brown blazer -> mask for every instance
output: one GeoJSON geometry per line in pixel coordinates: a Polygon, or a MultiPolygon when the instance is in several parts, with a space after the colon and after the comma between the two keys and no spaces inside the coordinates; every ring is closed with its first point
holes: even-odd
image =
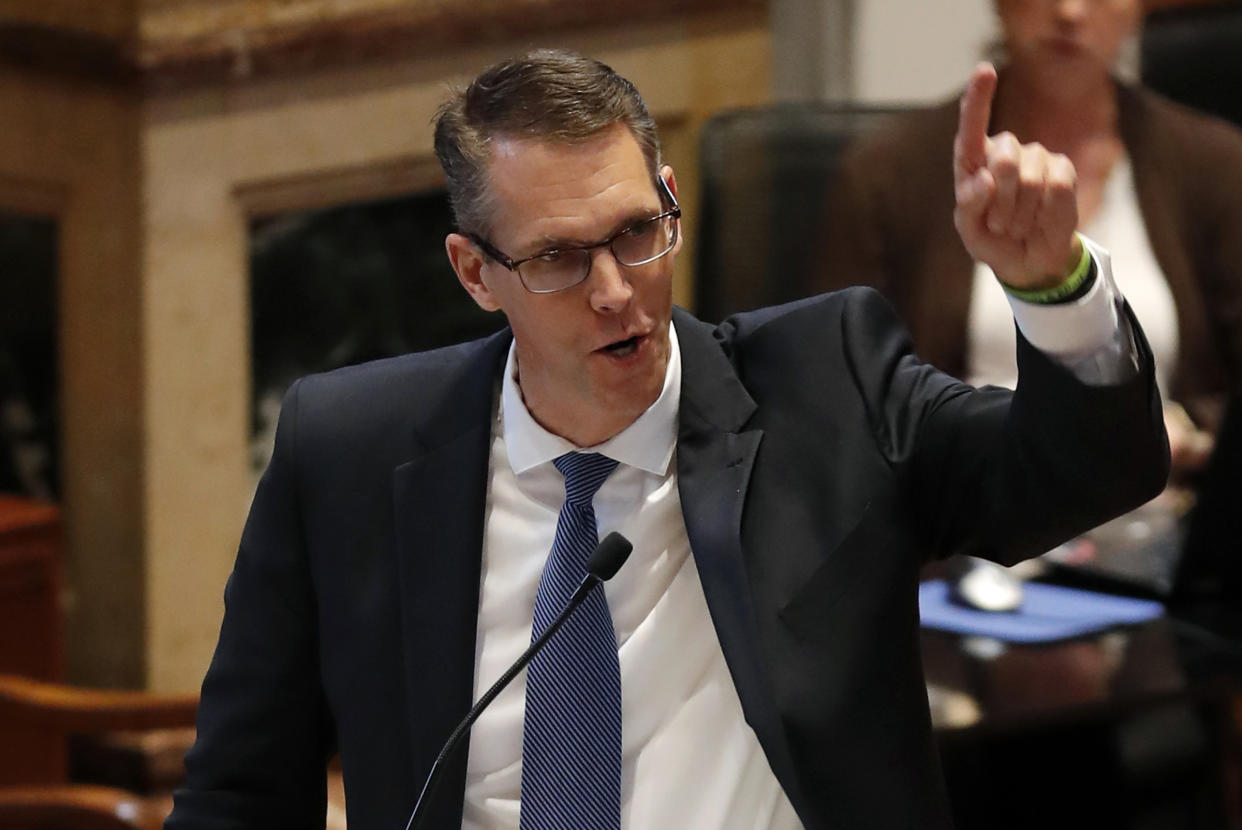
{"type": "MultiPolygon", "coordinates": [[[[1200,423],[1215,427],[1226,395],[1242,388],[1242,164],[1242,133],[1231,125],[1187,109],[1149,91],[1118,84],[1120,132],[1132,162],[1140,209],[1157,262],[1169,282],[1177,309],[1179,332],[1178,359],[1171,376],[1170,396],[1183,403],[1200,423]]],[[[955,98],[933,108],[902,114],[850,150],[831,198],[821,258],[806,269],[808,294],[855,284],[869,284],[884,292],[910,330],[917,351],[924,360],[960,378],[966,369],[967,329],[973,265],[953,226],[952,143],[958,121],[955,98]]],[[[997,95],[1004,95],[1004,73],[997,95]]]]}

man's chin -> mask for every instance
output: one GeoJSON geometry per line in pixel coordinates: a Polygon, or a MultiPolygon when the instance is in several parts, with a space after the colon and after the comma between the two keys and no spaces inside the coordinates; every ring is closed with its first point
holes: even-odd
{"type": "Polygon", "coordinates": [[[623,412],[629,417],[631,422],[639,417],[649,409],[658,399],[663,387],[663,373],[657,383],[654,378],[641,385],[636,385],[630,394],[618,398],[615,407],[616,411],[623,412]]]}
{"type": "Polygon", "coordinates": [[[658,399],[663,387],[663,375],[661,374],[657,383],[654,378],[635,378],[629,383],[622,385],[610,384],[605,388],[599,388],[592,407],[598,414],[599,421],[614,427],[612,434],[621,432],[645,413],[658,399]]]}

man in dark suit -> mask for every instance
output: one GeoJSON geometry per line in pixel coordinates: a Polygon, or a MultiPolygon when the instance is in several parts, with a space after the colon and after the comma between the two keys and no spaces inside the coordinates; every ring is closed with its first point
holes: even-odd
{"type": "Polygon", "coordinates": [[[220,643],[203,687],[198,736],[168,828],[323,826],[325,761],[340,754],[351,829],[401,827],[442,742],[472,702],[527,644],[574,544],[616,528],[632,539],[636,551],[589,612],[557,634],[566,646],[537,661],[478,721],[467,752],[453,758],[426,827],[940,828],[949,826],[917,651],[917,570],[924,560],[962,550],[1006,561],[1035,554],[1159,492],[1167,472],[1167,451],[1149,353],[1108,272],[1107,255],[1077,238],[1073,171],[1064,158],[985,132],[995,73],[981,66],[965,94],[955,158],[958,227],[967,247],[1007,284],[1020,330],[1018,391],[972,389],[917,361],[892,313],[874,291],[852,290],[738,316],[713,329],[671,305],[671,264],[681,245],[673,170],[660,164],[654,125],[635,89],[606,66],[569,53],[539,52],[491,68],[441,110],[435,139],[460,229],[445,244],[461,283],[483,309],[504,311],[510,328],[485,340],[305,378],[287,393],[272,462],[256,495],[228,588],[220,643]],[[573,481],[582,464],[600,465],[586,497],[573,481]]]}

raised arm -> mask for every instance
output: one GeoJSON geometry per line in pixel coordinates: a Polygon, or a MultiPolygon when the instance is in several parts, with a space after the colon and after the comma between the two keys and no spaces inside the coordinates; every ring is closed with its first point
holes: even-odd
{"type": "Polygon", "coordinates": [[[957,134],[954,142],[955,226],[971,257],[988,265],[1005,286],[1027,291],[1049,289],[1061,283],[1072,272],[1083,254],[1077,235],[1076,172],[1072,162],[1062,154],[1052,153],[1038,143],[1022,144],[1012,133],[986,134],[998,78],[994,67],[985,63],[976,67],[962,96],[957,134]]]}

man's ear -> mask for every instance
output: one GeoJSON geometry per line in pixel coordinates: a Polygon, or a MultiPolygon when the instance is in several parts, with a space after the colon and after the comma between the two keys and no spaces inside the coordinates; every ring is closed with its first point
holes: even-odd
{"type": "Polygon", "coordinates": [[[459,233],[451,233],[446,236],[445,244],[447,256],[460,282],[479,307],[486,311],[496,311],[500,309],[500,305],[482,278],[482,269],[486,262],[485,256],[469,238],[459,233]]]}
{"type": "Polygon", "coordinates": [[[673,170],[670,165],[663,165],[660,171],[660,175],[665,181],[670,191],[676,200],[678,198],[677,193],[677,187],[673,170]]]}
{"type": "MultiPolygon", "coordinates": [[[[664,165],[660,171],[661,178],[663,178],[674,198],[679,200],[677,196],[677,187],[674,173],[672,167],[668,165],[664,165]]],[[[682,227],[679,219],[679,231],[673,252],[674,257],[680,252],[684,239],[684,235],[681,231],[682,227]]]]}

